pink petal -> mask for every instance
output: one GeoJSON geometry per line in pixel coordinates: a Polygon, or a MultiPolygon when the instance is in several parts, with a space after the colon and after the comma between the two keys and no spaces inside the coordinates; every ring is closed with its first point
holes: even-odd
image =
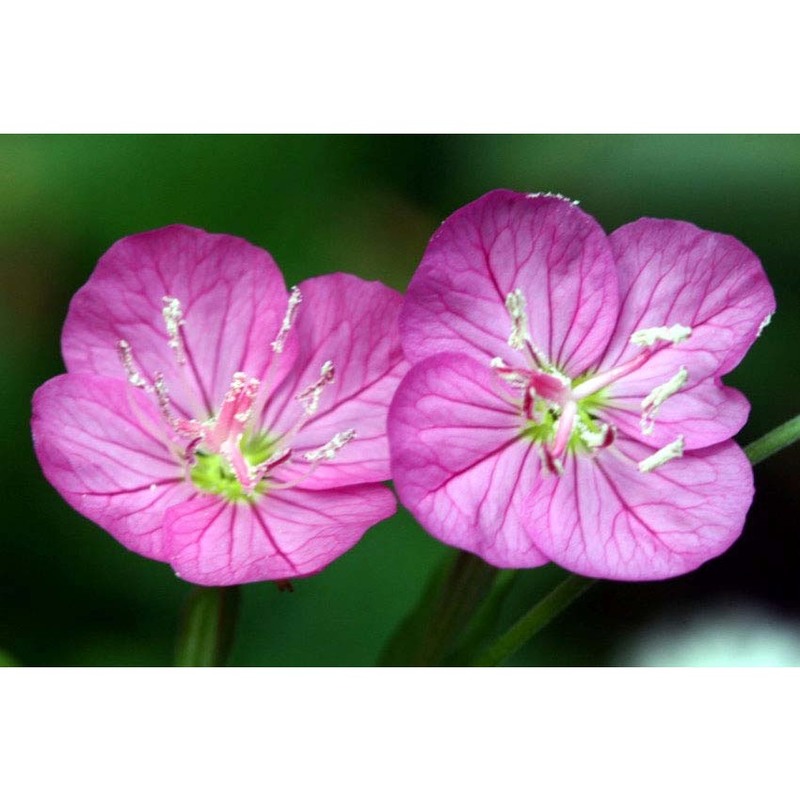
{"type": "Polygon", "coordinates": [[[724,375],[736,366],[753,343],[763,322],[775,309],[774,295],[758,257],[733,237],[704,231],[689,223],[669,220],[642,219],[619,228],[609,237],[619,271],[622,300],[618,325],[600,365],[601,371],[632,358],[642,350],[629,342],[631,334],[641,329],[679,324],[693,328],[691,338],[656,354],[642,369],[620,382],[620,387],[627,381],[648,381],[652,387],[671,376],[682,366],[686,366],[692,381],[696,383],[708,377],[724,375]]]}
{"type": "Polygon", "coordinates": [[[204,585],[232,585],[257,581],[286,579],[305,576],[318,572],[357,543],[367,529],[393,514],[397,508],[394,497],[388,489],[377,484],[335,490],[310,492],[297,489],[272,492],[254,503],[227,503],[215,497],[203,496],[170,509],[165,519],[171,563],[180,577],[187,581],[204,585]]]}
{"type": "Polygon", "coordinates": [[[659,408],[655,417],[652,433],[644,434],[640,424],[642,411],[641,400],[646,397],[652,387],[652,382],[631,381],[620,381],[620,385],[612,387],[610,406],[603,408],[602,415],[604,421],[613,423],[626,436],[639,440],[654,449],[659,449],[682,435],[686,451],[706,447],[729,439],[743,427],[749,414],[750,404],[742,393],[733,388],[724,386],[718,378],[708,378],[693,387],[690,381],[687,386],[665,401],[659,408]]]}
{"type": "Polygon", "coordinates": [[[569,457],[563,476],[540,482],[530,497],[528,505],[537,545],[559,565],[583,575],[620,580],[646,580],[666,578],[686,573],[726,550],[740,535],[753,494],[752,468],[740,448],[731,441],[688,453],[644,474],[638,470],[637,463],[655,452],[638,442],[620,438],[614,446],[598,453],[594,459],[569,457]]]}
{"type": "Polygon", "coordinates": [[[567,201],[553,197],[530,196],[497,189],[452,214],[433,236],[409,287],[401,322],[404,351],[412,363],[444,351],[464,353],[486,363],[493,357],[500,357],[510,364],[520,364],[520,353],[507,346],[512,323],[504,304],[509,293],[519,288],[525,296],[531,336],[537,347],[570,374],[578,374],[594,363],[604,350],[616,321],[618,294],[615,266],[605,235],[595,220],[567,201]]]}
{"type": "MultiPolygon", "coordinates": [[[[273,355],[270,345],[280,328],[289,298],[278,267],[267,252],[236,237],[214,234],[180,224],[124,238],[113,245],[101,259],[85,286],[74,295],[62,336],[63,356],[70,372],[89,372],[125,379],[116,346],[120,338],[130,343],[136,365],[151,384],[157,371],[163,373],[175,408],[183,415],[205,419],[219,405],[235,371],[243,371],[251,377],[262,378],[273,355]],[[187,343],[186,366],[179,367],[170,346],[162,311],[165,295],[179,299],[185,322],[182,328],[187,343]]],[[[276,379],[292,365],[291,339],[286,352],[279,358],[276,379]]]]}
{"type": "Polygon", "coordinates": [[[389,413],[389,433],[394,481],[400,499],[429,533],[449,544],[477,554],[490,563],[503,567],[537,567],[547,560],[532,543],[530,526],[522,502],[538,479],[540,461],[535,449],[519,437],[521,418],[517,407],[510,401],[507,386],[488,368],[465,355],[445,354],[427,359],[414,366],[400,384],[389,413]]]}
{"type": "Polygon", "coordinates": [[[32,426],[35,451],[45,475],[70,506],[106,530],[130,550],[157,560],[164,560],[161,520],[166,509],[193,496],[193,487],[185,482],[182,468],[171,451],[152,398],[122,381],[92,375],[60,375],[39,387],[34,396],[32,426]]]}
{"type": "MultiPolygon", "coordinates": [[[[296,321],[296,333],[299,349],[296,366],[271,399],[264,414],[264,428],[284,434],[304,418],[302,406],[296,399],[296,395],[319,379],[321,366],[330,359],[335,369],[335,380],[323,389],[317,412],[309,417],[290,444],[297,454],[323,446],[338,433],[354,428],[357,437],[342,448],[332,461],[322,461],[311,478],[302,483],[304,488],[324,488],[385,480],[390,477],[386,420],[389,404],[400,379],[408,367],[400,346],[397,320],[402,302],[401,294],[377,282],[368,282],[354,276],[340,273],[310,279],[299,285],[303,298],[296,321]]],[[[308,464],[300,458],[275,473],[284,482],[308,471],[308,464]]]]}

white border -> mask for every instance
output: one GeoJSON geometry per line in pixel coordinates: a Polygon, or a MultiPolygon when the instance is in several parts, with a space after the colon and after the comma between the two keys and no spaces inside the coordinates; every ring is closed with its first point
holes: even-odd
{"type": "Polygon", "coordinates": [[[410,798],[565,797],[569,798],[784,797],[795,783],[795,722],[799,710],[796,670],[476,669],[272,669],[219,670],[121,669],[9,669],[1,672],[3,784],[10,798],[72,795],[84,798],[172,797],[410,798]]]}
{"type": "Polygon", "coordinates": [[[683,0],[654,4],[627,1],[551,3],[497,0],[479,5],[432,0],[387,4],[352,1],[255,4],[232,0],[224,4],[143,0],[135,4],[60,3],[31,0],[4,10],[4,45],[0,53],[4,78],[3,121],[8,132],[453,132],[792,132],[800,128],[796,97],[795,30],[789,4],[763,0],[757,7],[683,0]]]}

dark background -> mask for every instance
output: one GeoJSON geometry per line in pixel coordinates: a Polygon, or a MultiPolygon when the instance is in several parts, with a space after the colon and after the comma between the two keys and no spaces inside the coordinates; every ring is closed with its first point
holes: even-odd
{"type": "MultiPolygon", "coordinates": [[[[754,410],[738,441],[745,444],[800,411],[800,268],[800,138],[792,136],[236,136],[7,136],[0,139],[0,475],[3,517],[0,535],[0,660],[30,665],[158,665],[171,663],[179,609],[191,587],[175,578],[168,566],[136,557],[66,505],[41,475],[29,439],[30,396],[37,386],[62,370],[58,339],[70,297],[84,283],[102,252],[124,235],[176,222],[242,236],[272,252],[290,284],[312,274],[347,270],[404,289],[434,229],[452,211],[492,188],[559,192],[575,199],[608,230],[642,216],[686,219],[708,229],[735,235],[759,255],[778,295],[778,314],[728,382],[747,393],[754,410]]],[[[798,538],[800,448],[799,444],[756,468],[757,495],[742,537],[726,554],[683,578],[648,584],[599,584],[514,659],[516,664],[800,664],[800,542],[798,538]]],[[[451,553],[402,512],[368,532],[363,542],[316,577],[295,582],[295,593],[279,593],[273,584],[247,585],[233,664],[366,665],[373,663],[392,630],[419,596],[429,573],[451,553]]],[[[561,573],[548,567],[520,575],[506,605],[501,627],[527,608],[561,573]]]]}

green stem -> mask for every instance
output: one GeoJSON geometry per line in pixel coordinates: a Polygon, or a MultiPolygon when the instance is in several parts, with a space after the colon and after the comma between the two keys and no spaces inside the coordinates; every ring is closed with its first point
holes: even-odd
{"type": "Polygon", "coordinates": [[[800,414],[784,423],[748,445],[744,449],[745,453],[752,464],[757,464],[800,439],[800,414]]]}
{"type": "Polygon", "coordinates": [[[471,666],[497,666],[509,657],[568,606],[594,584],[597,580],[575,575],[570,575],[538,602],[508,630],[497,639],[472,662],[471,666]]]}
{"type": "Polygon", "coordinates": [[[519,574],[519,570],[500,570],[497,575],[491,592],[474,614],[456,651],[450,654],[444,663],[449,666],[461,666],[470,663],[475,653],[479,652],[482,644],[487,638],[493,628],[511,589],[519,574]]]}
{"type": "Polygon", "coordinates": [[[232,648],[240,603],[240,586],[230,587],[198,587],[189,595],[184,610],[177,645],[175,662],[177,666],[224,666],[232,648]]]}
{"type": "Polygon", "coordinates": [[[490,592],[498,570],[470,553],[461,551],[441,569],[436,571],[427,586],[419,603],[398,628],[386,646],[378,662],[380,666],[428,666],[441,664],[457,644],[475,613],[490,592]]]}

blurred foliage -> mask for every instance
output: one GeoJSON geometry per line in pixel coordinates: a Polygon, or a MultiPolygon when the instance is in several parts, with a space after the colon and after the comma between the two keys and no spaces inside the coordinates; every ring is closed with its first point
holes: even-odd
{"type": "MultiPolygon", "coordinates": [[[[310,275],[343,269],[404,289],[435,227],[452,211],[492,188],[560,192],[574,198],[608,230],[641,216],[673,217],[736,236],[760,255],[777,293],[779,314],[728,382],[747,393],[754,411],[739,441],[746,442],[796,413],[800,394],[800,268],[800,138],[776,136],[625,136],[353,136],[9,136],[0,138],[0,448],[5,517],[0,538],[0,646],[3,660],[30,664],[168,664],[172,657],[180,609],[190,590],[166,566],[131,555],[98,528],[71,510],[41,476],[29,440],[30,397],[35,387],[62,370],[58,338],[70,297],[89,275],[99,256],[121,236],[174,222],[240,235],[271,251],[291,283],[310,275]]],[[[757,469],[757,497],[742,538],[728,553],[687,577],[655,584],[600,584],[514,658],[520,664],[623,664],[628,642],[658,620],[667,627],[702,617],[709,603],[773,609],[794,625],[800,620],[799,455],[795,447],[757,469]]],[[[356,548],[314,578],[295,582],[295,592],[279,592],[273,584],[246,586],[233,664],[374,664],[394,629],[420,597],[427,579],[449,553],[403,512],[373,529],[356,548]]],[[[521,574],[504,604],[498,630],[515,619],[552,583],[554,573],[546,568],[521,574]]]]}

